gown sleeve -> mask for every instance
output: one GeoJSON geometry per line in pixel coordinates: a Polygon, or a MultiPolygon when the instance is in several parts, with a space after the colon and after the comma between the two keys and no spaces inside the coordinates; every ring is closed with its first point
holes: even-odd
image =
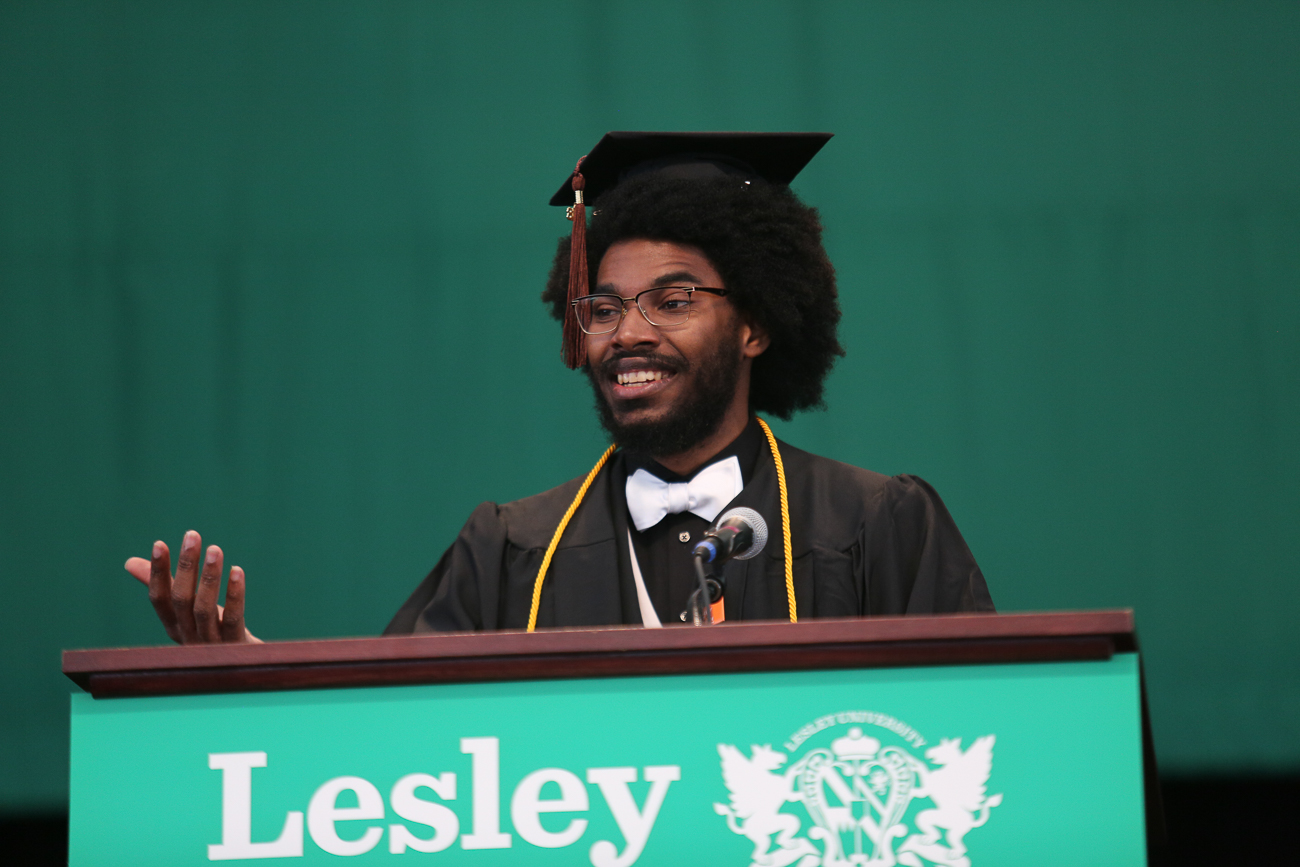
{"type": "Polygon", "coordinates": [[[915,476],[899,475],[888,480],[881,516],[891,543],[878,547],[872,572],[894,579],[873,583],[872,613],[917,614],[995,611],[987,585],[974,557],[937,492],[925,481],[915,476]]]}
{"type": "Polygon", "coordinates": [[[496,503],[485,502],[475,509],[455,541],[395,615],[384,631],[384,636],[435,631],[439,632],[474,631],[499,628],[497,615],[502,567],[506,544],[506,530],[496,503]]]}

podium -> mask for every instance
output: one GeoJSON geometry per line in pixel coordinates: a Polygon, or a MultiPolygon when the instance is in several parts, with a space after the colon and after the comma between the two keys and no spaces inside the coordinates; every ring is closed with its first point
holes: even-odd
{"type": "Polygon", "coordinates": [[[769,867],[1146,864],[1148,829],[1161,826],[1151,743],[1131,611],[727,623],[707,628],[602,628],[521,633],[451,634],[239,645],[65,651],[63,671],[86,692],[71,696],[70,865],[183,865],[220,861],[477,865],[759,865],[769,867]]]}

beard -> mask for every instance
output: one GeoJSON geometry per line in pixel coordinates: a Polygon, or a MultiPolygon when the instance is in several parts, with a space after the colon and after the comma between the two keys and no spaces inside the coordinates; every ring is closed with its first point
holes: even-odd
{"type": "MultiPolygon", "coordinates": [[[[595,397],[595,407],[602,426],[618,446],[628,451],[656,457],[664,457],[682,453],[697,445],[718,430],[735,395],[740,379],[741,360],[731,333],[720,337],[711,353],[692,364],[681,358],[671,358],[652,353],[624,353],[607,359],[597,371],[588,366],[588,375],[595,397]],[[660,418],[630,423],[620,422],[601,388],[601,380],[608,380],[607,367],[622,358],[643,358],[669,368],[675,377],[697,371],[694,387],[660,418]]],[[[636,398],[623,402],[628,410],[635,410],[640,402],[636,398]]]]}

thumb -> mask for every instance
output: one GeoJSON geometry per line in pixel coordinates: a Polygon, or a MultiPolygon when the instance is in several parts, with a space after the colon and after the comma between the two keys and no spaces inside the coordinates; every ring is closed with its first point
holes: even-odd
{"type": "Polygon", "coordinates": [[[150,579],[151,561],[140,557],[131,557],[125,563],[125,568],[128,573],[146,586],[148,586],[150,579]]]}

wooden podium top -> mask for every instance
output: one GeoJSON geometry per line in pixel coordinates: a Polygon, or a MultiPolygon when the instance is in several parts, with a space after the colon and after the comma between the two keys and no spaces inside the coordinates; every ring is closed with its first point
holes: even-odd
{"type": "Polygon", "coordinates": [[[1137,649],[1131,610],[1033,614],[976,614],[771,622],[733,622],[707,628],[677,627],[658,629],[615,627],[517,632],[468,633],[282,642],[249,645],[175,646],[64,651],[63,672],[96,698],[367,686],[696,673],[712,673],[1026,662],[1099,660],[1137,649]]]}

